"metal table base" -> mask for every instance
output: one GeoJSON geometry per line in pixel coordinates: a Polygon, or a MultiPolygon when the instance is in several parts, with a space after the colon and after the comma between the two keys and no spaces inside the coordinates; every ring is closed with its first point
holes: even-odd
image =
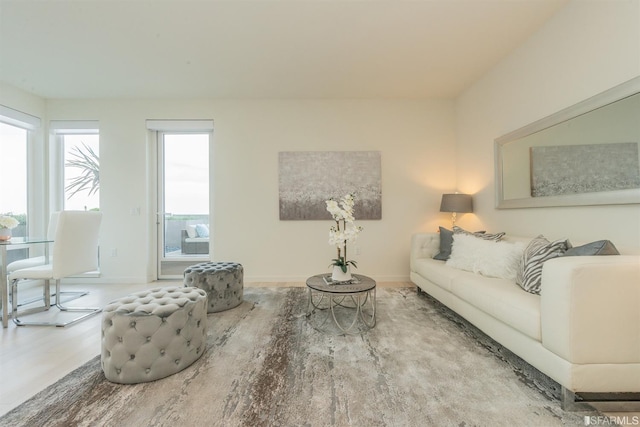
{"type": "Polygon", "coordinates": [[[336,326],[340,334],[357,334],[375,327],[376,323],[376,282],[366,276],[356,275],[357,283],[341,284],[327,284],[324,280],[323,275],[318,275],[307,279],[308,295],[308,303],[306,316],[310,322],[317,330],[328,331],[328,322],[336,326]],[[325,317],[320,321],[313,322],[316,317],[320,317],[323,312],[325,317]]]}

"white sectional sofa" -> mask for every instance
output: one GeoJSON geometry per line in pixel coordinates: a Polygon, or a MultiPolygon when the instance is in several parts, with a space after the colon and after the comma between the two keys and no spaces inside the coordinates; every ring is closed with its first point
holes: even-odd
{"type": "MultiPolygon", "coordinates": [[[[620,251],[622,255],[608,256],[569,256],[555,258],[545,262],[542,269],[542,290],[539,296],[525,291],[512,280],[490,277],[448,266],[446,262],[432,259],[440,250],[440,233],[422,233],[413,235],[411,244],[410,277],[420,291],[424,291],[470,322],[492,338],[562,386],[563,408],[576,410],[581,406],[575,403],[577,393],[640,393],[640,250],[620,251]]],[[[521,242],[524,247],[532,238],[507,236],[503,240],[509,242],[521,242]]]]}

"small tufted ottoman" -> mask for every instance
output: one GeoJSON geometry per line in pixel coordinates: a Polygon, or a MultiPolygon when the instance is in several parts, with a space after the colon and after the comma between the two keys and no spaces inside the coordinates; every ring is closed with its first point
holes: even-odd
{"type": "Polygon", "coordinates": [[[206,293],[202,290],[190,287],[165,287],[139,292],[113,301],[104,308],[102,314],[102,342],[101,363],[104,374],[109,381],[126,384],[131,384],[151,381],[166,377],[187,368],[203,354],[206,346],[206,332],[207,318],[206,314],[207,298],[206,293]]]}
{"type": "Polygon", "coordinates": [[[218,312],[233,308],[241,304],[243,297],[243,268],[241,264],[233,262],[207,262],[194,265],[187,268],[184,272],[184,285],[202,289],[207,292],[208,300],[208,306],[207,313],[213,313],[218,312]]]}

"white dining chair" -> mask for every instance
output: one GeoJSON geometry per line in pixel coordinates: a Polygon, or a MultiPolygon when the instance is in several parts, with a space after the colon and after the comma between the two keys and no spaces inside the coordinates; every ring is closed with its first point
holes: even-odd
{"type": "Polygon", "coordinates": [[[12,316],[14,323],[19,326],[33,325],[44,326],[66,326],[77,322],[89,316],[99,313],[102,309],[94,307],[66,307],[61,304],[61,285],[60,281],[64,278],[98,270],[98,247],[99,229],[103,213],[91,211],[61,211],[58,215],[51,260],[48,264],[34,266],[12,271],[9,275],[12,316]],[[20,320],[19,316],[41,311],[48,310],[46,296],[44,306],[18,312],[18,286],[21,280],[53,280],[55,284],[55,305],[61,312],[84,312],[84,314],[66,322],[25,322],[20,320]]]}
{"type": "MultiPolygon", "coordinates": [[[[46,260],[45,256],[36,256],[23,259],[12,262],[7,265],[6,270],[9,273],[13,271],[28,268],[45,264],[46,260]]],[[[47,240],[55,240],[55,235],[56,231],[59,212],[53,212],[50,216],[48,225],[47,234],[47,240]]],[[[51,256],[48,261],[51,262],[51,256]]]]}
{"type": "MultiPolygon", "coordinates": [[[[6,268],[7,273],[9,274],[14,271],[46,264],[48,259],[43,255],[19,260],[9,263],[6,268]]],[[[55,236],[59,212],[54,212],[50,215],[47,232],[47,239],[52,241],[55,240],[55,236]]],[[[47,310],[50,305],[50,299],[51,295],[50,286],[50,281],[46,279],[43,291],[43,299],[45,302],[45,306],[47,310]]],[[[39,300],[41,298],[34,298],[22,302],[18,302],[18,307],[31,304],[39,300]]],[[[51,262],[51,256],[49,256],[49,262],[51,262]]]]}
{"type": "MultiPolygon", "coordinates": [[[[15,261],[8,264],[6,269],[8,274],[14,271],[37,266],[43,265],[47,263],[47,259],[44,255],[42,256],[31,257],[24,259],[15,261]]],[[[52,212],[50,215],[47,232],[47,239],[51,241],[55,241],[55,236],[59,214],[59,212],[52,212]]],[[[67,302],[81,297],[89,293],[85,291],[63,291],[60,296],[64,296],[64,301],[60,300],[60,302],[67,302]]],[[[51,296],[55,296],[56,295],[51,293],[50,285],[50,281],[46,279],[42,299],[44,300],[46,309],[50,307],[51,296]]],[[[26,306],[31,304],[40,300],[41,298],[37,297],[21,301],[18,301],[18,307],[26,306]]],[[[52,263],[52,257],[50,253],[48,262],[52,263]]]]}

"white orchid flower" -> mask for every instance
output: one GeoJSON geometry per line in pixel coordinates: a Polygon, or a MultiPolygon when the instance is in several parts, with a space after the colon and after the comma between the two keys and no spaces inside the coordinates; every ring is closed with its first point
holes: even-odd
{"type": "Polygon", "coordinates": [[[347,259],[347,243],[355,241],[362,230],[362,227],[356,226],[354,213],[355,201],[354,195],[350,194],[346,194],[338,201],[331,199],[325,201],[327,211],[330,213],[336,224],[329,229],[329,244],[337,247],[337,258],[332,260],[332,265],[341,267],[345,273],[348,265],[357,266],[355,261],[347,259]]]}

